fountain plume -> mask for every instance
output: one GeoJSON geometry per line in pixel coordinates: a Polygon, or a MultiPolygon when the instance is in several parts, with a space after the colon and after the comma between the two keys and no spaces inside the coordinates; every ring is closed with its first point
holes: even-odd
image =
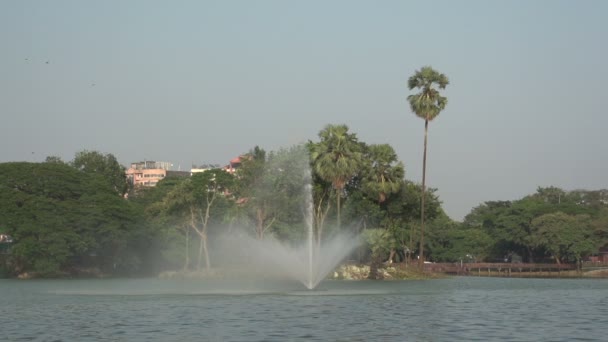
{"type": "Polygon", "coordinates": [[[321,281],[359,245],[359,237],[343,233],[338,233],[326,239],[319,237],[315,240],[313,215],[314,216],[311,173],[309,168],[305,167],[302,189],[304,192],[302,210],[306,232],[305,239],[299,244],[291,244],[282,242],[271,236],[267,236],[263,239],[256,239],[246,233],[232,234],[221,239],[225,244],[219,244],[220,261],[224,265],[217,265],[224,269],[240,269],[240,274],[245,273],[260,277],[286,277],[299,281],[308,289],[315,289],[321,281]]]}

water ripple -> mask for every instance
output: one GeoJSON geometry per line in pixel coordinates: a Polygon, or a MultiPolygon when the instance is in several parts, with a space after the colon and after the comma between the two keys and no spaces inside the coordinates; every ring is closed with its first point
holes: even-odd
{"type": "Polygon", "coordinates": [[[269,286],[268,290],[249,290],[247,295],[237,292],[220,294],[217,289],[196,288],[199,284],[168,288],[171,283],[161,283],[156,280],[126,281],[81,281],[74,283],[46,281],[28,282],[0,281],[0,327],[2,338],[8,341],[305,341],[604,341],[603,327],[608,323],[607,291],[608,282],[579,280],[498,279],[469,277],[434,281],[374,282],[322,282],[323,291],[301,291],[296,287],[269,286]]]}

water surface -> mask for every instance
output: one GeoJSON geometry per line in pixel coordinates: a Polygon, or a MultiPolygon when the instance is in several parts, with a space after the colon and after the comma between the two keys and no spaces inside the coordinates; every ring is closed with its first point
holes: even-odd
{"type": "Polygon", "coordinates": [[[608,281],[597,279],[530,279],[458,277],[449,279],[416,281],[323,281],[315,291],[306,290],[301,284],[293,282],[259,281],[162,280],[156,279],[67,280],[0,280],[0,340],[15,341],[457,341],[606,341],[605,328],[608,322],[608,281]]]}

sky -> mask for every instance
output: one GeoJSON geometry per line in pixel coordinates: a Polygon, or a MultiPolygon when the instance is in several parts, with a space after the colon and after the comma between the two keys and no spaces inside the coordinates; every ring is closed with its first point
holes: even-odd
{"type": "Polygon", "coordinates": [[[486,200],[514,200],[535,192],[538,186],[556,186],[567,190],[608,188],[608,116],[606,110],[608,67],[608,1],[513,0],[405,1],[55,1],[2,0],[0,8],[0,162],[19,161],[41,162],[48,156],[57,156],[68,162],[82,149],[114,154],[123,165],[145,160],[170,161],[176,169],[188,170],[192,164],[223,164],[257,145],[270,151],[317,139],[318,132],[328,124],[346,124],[359,139],[369,144],[391,144],[405,165],[407,179],[421,183],[424,122],[409,109],[407,78],[425,65],[447,75],[451,83],[442,93],[449,98],[447,107],[429,126],[427,185],[436,190],[447,214],[457,221],[486,200]]]}

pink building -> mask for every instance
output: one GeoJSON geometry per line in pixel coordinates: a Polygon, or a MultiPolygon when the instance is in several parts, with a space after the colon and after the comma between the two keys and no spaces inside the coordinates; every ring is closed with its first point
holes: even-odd
{"type": "Polygon", "coordinates": [[[224,165],[224,170],[229,173],[234,174],[241,165],[244,158],[250,159],[250,157],[243,155],[242,156],[236,157],[230,160],[229,164],[225,166],[224,165]]]}
{"type": "Polygon", "coordinates": [[[154,186],[161,180],[166,177],[168,171],[173,164],[166,162],[144,161],[145,162],[132,163],[130,168],[126,172],[127,180],[134,186],[154,186]]]}

